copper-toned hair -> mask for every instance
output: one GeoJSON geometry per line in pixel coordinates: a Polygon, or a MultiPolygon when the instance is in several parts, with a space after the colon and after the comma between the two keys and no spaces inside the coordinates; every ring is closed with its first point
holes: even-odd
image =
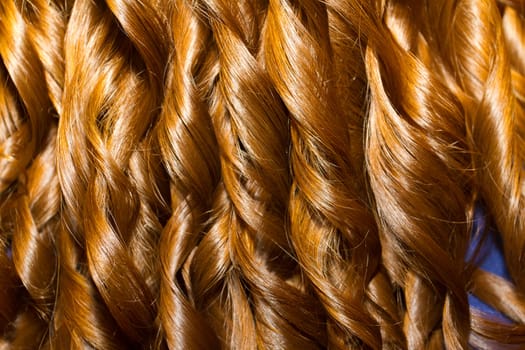
{"type": "Polygon", "coordinates": [[[1,0],[0,5],[0,349],[462,349],[523,348],[525,340],[525,3],[520,0],[61,0],[1,0]],[[501,243],[508,276],[500,276],[480,268],[486,241],[501,243]],[[486,304],[491,314],[472,306],[474,297],[486,304]]]}

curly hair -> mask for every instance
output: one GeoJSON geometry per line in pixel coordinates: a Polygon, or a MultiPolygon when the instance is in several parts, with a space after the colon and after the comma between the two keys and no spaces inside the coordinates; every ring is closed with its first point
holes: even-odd
{"type": "Polygon", "coordinates": [[[64,0],[2,0],[0,12],[0,349],[506,349],[518,349],[525,345],[525,2],[519,0],[64,0]],[[501,256],[501,273],[486,267],[487,247],[501,256]]]}

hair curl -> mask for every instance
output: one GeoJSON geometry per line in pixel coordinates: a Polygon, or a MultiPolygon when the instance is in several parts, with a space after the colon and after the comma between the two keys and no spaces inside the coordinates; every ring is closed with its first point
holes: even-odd
{"type": "Polygon", "coordinates": [[[237,0],[2,0],[0,8],[0,349],[323,349],[414,349],[521,348],[525,342],[525,3],[520,0],[237,0]],[[482,268],[485,242],[500,242],[509,275],[499,276],[482,268]],[[474,295],[493,311],[487,314],[469,304],[474,295]]]}

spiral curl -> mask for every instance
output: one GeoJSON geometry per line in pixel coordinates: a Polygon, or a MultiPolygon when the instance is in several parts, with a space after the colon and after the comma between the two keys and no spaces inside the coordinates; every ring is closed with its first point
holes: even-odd
{"type": "Polygon", "coordinates": [[[525,338],[524,202],[525,78],[525,6],[522,0],[72,0],[0,0],[0,349],[412,349],[521,348],[525,338]],[[502,240],[509,280],[484,270],[485,244],[502,240]],[[468,304],[474,296],[493,309],[487,314],[468,304]]]}

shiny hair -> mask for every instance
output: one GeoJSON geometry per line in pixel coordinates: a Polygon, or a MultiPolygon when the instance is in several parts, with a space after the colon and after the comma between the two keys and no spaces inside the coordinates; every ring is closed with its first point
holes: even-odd
{"type": "Polygon", "coordinates": [[[0,349],[321,349],[416,349],[519,348],[525,341],[525,3],[521,0],[139,0],[2,0],[0,12],[0,349]],[[500,240],[509,276],[505,278],[480,268],[484,244],[492,233],[500,240]],[[491,315],[475,308],[468,301],[474,296],[495,310],[491,315]]]}

